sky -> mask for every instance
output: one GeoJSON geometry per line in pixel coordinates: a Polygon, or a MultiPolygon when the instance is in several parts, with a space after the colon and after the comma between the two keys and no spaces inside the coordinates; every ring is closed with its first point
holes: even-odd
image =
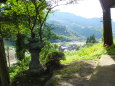
{"type": "MultiPolygon", "coordinates": [[[[69,12],[77,15],[80,16],[87,18],[94,18],[95,17],[102,18],[103,14],[103,13],[99,0],[82,0],[77,2],[79,3],[77,4],[72,5],[60,6],[56,7],[55,10],[63,12],[69,12]]],[[[112,21],[115,21],[115,14],[114,16],[115,12],[115,8],[113,9],[112,7],[111,12],[112,21]]]]}

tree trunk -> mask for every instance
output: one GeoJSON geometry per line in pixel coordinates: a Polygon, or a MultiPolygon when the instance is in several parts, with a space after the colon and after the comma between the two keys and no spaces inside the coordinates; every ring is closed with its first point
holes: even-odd
{"type": "Polygon", "coordinates": [[[10,86],[10,82],[9,77],[7,64],[6,59],[4,45],[2,37],[0,40],[0,76],[1,80],[0,78],[2,86],[10,86]]]}
{"type": "Polygon", "coordinates": [[[16,47],[16,55],[18,59],[19,60],[23,60],[25,57],[25,45],[24,41],[25,37],[23,34],[17,34],[16,47]]]}
{"type": "Polygon", "coordinates": [[[110,46],[111,45],[113,44],[112,29],[111,18],[110,8],[108,8],[104,10],[103,13],[103,22],[104,32],[103,36],[104,34],[104,46],[106,44],[110,46]]]}

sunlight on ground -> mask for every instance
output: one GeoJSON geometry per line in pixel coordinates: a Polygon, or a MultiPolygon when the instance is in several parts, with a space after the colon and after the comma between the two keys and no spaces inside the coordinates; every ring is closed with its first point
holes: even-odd
{"type": "Polygon", "coordinates": [[[103,55],[100,60],[100,64],[98,65],[105,66],[115,65],[115,60],[113,58],[112,59],[110,55],[103,55]],[[104,62],[103,60],[104,58],[104,62]]]}

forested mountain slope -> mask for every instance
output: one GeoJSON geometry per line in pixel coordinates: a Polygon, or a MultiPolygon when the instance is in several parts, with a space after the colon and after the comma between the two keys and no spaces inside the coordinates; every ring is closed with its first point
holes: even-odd
{"type": "MultiPolygon", "coordinates": [[[[48,23],[53,24],[57,26],[58,25],[59,27],[61,26],[62,28],[62,26],[66,27],[64,28],[73,32],[83,39],[85,38],[85,39],[90,36],[94,34],[96,38],[101,38],[102,36],[103,31],[102,30],[103,26],[102,28],[103,25],[101,21],[102,21],[102,18],[86,18],[75,15],[71,13],[63,12],[54,12],[54,13],[50,15],[48,20],[47,21],[48,23]]],[[[115,24],[113,21],[113,34],[115,31],[115,24]]],[[[58,32],[58,30],[59,29],[61,33],[61,29],[59,28],[54,32],[60,35],[58,32]]],[[[64,33],[63,35],[65,35],[64,33]]]]}

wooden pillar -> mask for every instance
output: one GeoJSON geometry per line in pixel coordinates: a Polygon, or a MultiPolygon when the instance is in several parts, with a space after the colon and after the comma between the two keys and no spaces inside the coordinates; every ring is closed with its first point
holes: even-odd
{"type": "Polygon", "coordinates": [[[104,45],[107,44],[108,45],[112,45],[113,43],[112,30],[111,17],[111,15],[110,8],[105,8],[107,9],[103,10],[103,26],[104,30],[103,28],[104,34],[103,33],[104,37],[104,45]]]}

